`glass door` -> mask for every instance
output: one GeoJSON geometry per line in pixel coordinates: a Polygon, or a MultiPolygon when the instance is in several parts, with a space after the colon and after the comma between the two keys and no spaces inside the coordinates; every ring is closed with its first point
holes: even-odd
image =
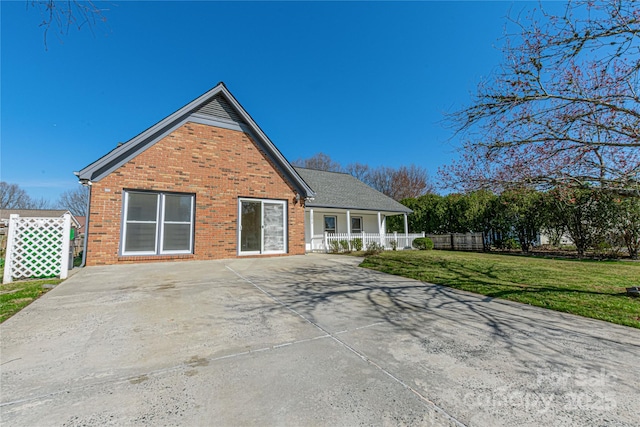
{"type": "Polygon", "coordinates": [[[239,254],[286,253],[286,202],[283,201],[271,200],[240,199],[239,203],[240,241],[239,254]]]}
{"type": "Polygon", "coordinates": [[[241,201],[240,236],[240,251],[245,253],[249,252],[258,253],[261,251],[262,229],[261,219],[262,215],[261,209],[262,207],[262,203],[253,201],[241,201]]]}
{"type": "Polygon", "coordinates": [[[284,219],[284,203],[276,203],[264,202],[263,207],[263,212],[264,235],[263,250],[265,252],[284,252],[285,248],[284,245],[285,239],[284,232],[285,228],[284,219]]]}

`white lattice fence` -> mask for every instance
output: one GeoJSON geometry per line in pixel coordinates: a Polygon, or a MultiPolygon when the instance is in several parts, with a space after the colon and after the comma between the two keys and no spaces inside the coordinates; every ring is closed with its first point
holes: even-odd
{"type": "Polygon", "coordinates": [[[63,279],[67,277],[68,269],[71,219],[70,214],[66,214],[61,218],[39,218],[19,217],[19,215],[10,215],[4,275],[3,279],[4,283],[8,283],[15,279],[50,277],[58,276],[63,279]]]}

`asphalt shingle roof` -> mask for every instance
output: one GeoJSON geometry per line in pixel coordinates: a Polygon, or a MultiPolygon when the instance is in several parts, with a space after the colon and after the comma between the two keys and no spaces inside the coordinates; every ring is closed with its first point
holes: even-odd
{"type": "Polygon", "coordinates": [[[302,178],[316,193],[314,200],[304,203],[309,207],[324,207],[360,210],[369,210],[404,213],[411,213],[412,210],[348,174],[337,172],[331,172],[295,167],[296,171],[302,178]]]}

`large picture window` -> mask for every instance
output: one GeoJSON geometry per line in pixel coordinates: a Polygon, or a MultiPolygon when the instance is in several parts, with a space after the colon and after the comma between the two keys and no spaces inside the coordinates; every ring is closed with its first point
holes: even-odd
{"type": "Polygon", "coordinates": [[[194,196],[189,194],[161,193],[126,191],[124,202],[124,215],[122,241],[122,255],[151,255],[193,253],[193,224],[194,196]]]}

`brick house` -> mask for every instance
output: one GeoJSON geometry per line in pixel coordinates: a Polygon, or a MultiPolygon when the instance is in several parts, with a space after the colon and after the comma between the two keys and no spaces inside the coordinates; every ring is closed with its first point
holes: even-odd
{"type": "Polygon", "coordinates": [[[81,183],[90,187],[86,251],[86,265],[93,265],[186,259],[195,260],[230,258],[239,256],[305,254],[304,202],[315,194],[223,84],[220,84],[101,158],[76,173],[81,183]]]}
{"type": "Polygon", "coordinates": [[[405,246],[410,246],[406,216],[411,210],[349,175],[294,168],[285,158],[223,84],[219,84],[212,89],[75,174],[83,185],[90,187],[85,232],[85,265],[95,265],[157,261],[218,259],[245,256],[269,256],[303,254],[307,251],[327,250],[328,235],[339,239],[368,238],[383,243],[397,236],[385,237],[385,217],[392,215],[405,215],[405,246]]]}

